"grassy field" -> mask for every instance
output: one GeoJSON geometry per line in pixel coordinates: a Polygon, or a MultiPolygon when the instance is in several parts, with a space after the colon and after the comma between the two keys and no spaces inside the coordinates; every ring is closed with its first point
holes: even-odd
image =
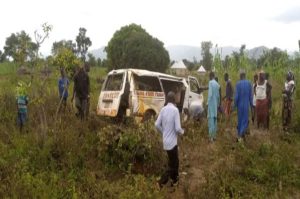
{"type": "MultiPolygon", "coordinates": [[[[117,124],[109,119],[96,116],[95,111],[105,69],[93,67],[90,73],[91,81],[91,113],[88,121],[82,122],[75,117],[75,110],[68,101],[67,111],[56,116],[56,110],[59,102],[57,89],[58,71],[53,70],[51,76],[46,78],[40,75],[28,76],[16,75],[16,67],[9,64],[0,64],[0,167],[0,198],[279,198],[300,198],[300,109],[300,93],[297,88],[294,102],[293,127],[289,133],[284,133],[281,129],[281,91],[283,86],[285,73],[285,69],[268,70],[273,88],[273,106],[271,114],[271,127],[269,131],[257,129],[251,124],[250,133],[243,144],[236,143],[236,112],[233,112],[233,119],[229,130],[225,131],[225,125],[223,117],[219,118],[217,141],[212,145],[208,141],[207,123],[205,119],[200,122],[189,121],[183,125],[187,134],[179,139],[180,169],[180,185],[175,188],[167,187],[159,191],[155,183],[166,165],[166,155],[163,150],[160,135],[154,128],[153,121],[143,124],[137,124],[130,120],[123,124],[117,124]],[[15,88],[19,80],[26,82],[32,81],[32,85],[29,90],[29,119],[24,133],[19,133],[16,122],[15,88]]],[[[230,70],[230,76],[234,84],[238,78],[238,73],[230,70]]],[[[203,84],[207,83],[207,77],[198,76],[203,84]]],[[[220,72],[219,81],[224,88],[225,83],[220,72]]],[[[248,79],[252,79],[253,71],[249,71],[247,75],[248,79]]],[[[296,73],[296,82],[300,77],[299,69],[296,73]]]]}

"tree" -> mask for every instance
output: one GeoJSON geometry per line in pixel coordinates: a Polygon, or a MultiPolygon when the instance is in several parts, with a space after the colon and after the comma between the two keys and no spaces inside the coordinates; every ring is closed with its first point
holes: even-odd
{"type": "Polygon", "coordinates": [[[38,55],[38,51],[41,45],[45,40],[45,39],[49,37],[50,32],[51,32],[53,27],[51,26],[53,25],[47,25],[49,24],[45,23],[43,24],[42,25],[42,29],[43,33],[41,33],[37,30],[35,30],[34,34],[37,47],[37,52],[36,50],[37,57],[38,59],[39,53],[38,55]]]}
{"type": "Polygon", "coordinates": [[[268,66],[272,67],[276,67],[287,66],[289,60],[288,55],[286,51],[283,51],[276,47],[272,49],[264,52],[257,61],[258,67],[268,67],[268,66]]]}
{"type": "Polygon", "coordinates": [[[101,58],[97,58],[97,66],[101,67],[102,66],[102,62],[101,58]]]}
{"type": "Polygon", "coordinates": [[[108,64],[107,61],[108,63],[107,59],[103,59],[101,62],[101,66],[104,67],[108,68],[108,64]]]}
{"type": "Polygon", "coordinates": [[[225,70],[228,70],[230,66],[230,61],[231,63],[230,57],[231,56],[227,55],[226,54],[224,62],[224,66],[225,70]]]}
{"type": "Polygon", "coordinates": [[[25,64],[24,63],[28,58],[33,59],[38,48],[38,46],[36,43],[32,42],[32,40],[28,34],[27,35],[25,31],[21,31],[20,33],[12,33],[6,40],[4,48],[4,52],[5,56],[12,57],[14,61],[21,65],[25,64]]]}
{"type": "Polygon", "coordinates": [[[240,64],[240,56],[239,52],[233,51],[232,54],[232,66],[236,68],[237,70],[239,68],[240,64]]]}
{"type": "Polygon", "coordinates": [[[219,52],[218,45],[216,45],[215,48],[215,54],[213,60],[213,65],[214,69],[220,70],[221,68],[222,70],[222,64],[221,53],[219,52]]]}
{"type": "Polygon", "coordinates": [[[60,68],[62,68],[70,74],[70,76],[74,76],[73,75],[75,71],[76,66],[78,66],[82,63],[81,62],[71,50],[67,48],[60,48],[57,54],[54,58],[53,61],[53,65],[57,66],[60,68]]]}
{"type": "Polygon", "coordinates": [[[0,49],[0,61],[1,63],[5,61],[5,56],[4,51],[3,53],[0,49]]]}
{"type": "Polygon", "coordinates": [[[90,53],[87,54],[88,58],[88,62],[91,67],[92,67],[97,65],[97,63],[96,59],[94,55],[90,53]]]}
{"type": "Polygon", "coordinates": [[[88,49],[92,44],[92,43],[89,37],[86,37],[86,32],[88,31],[84,28],[79,28],[79,33],[77,37],[76,36],[77,48],[77,53],[80,54],[82,61],[85,61],[86,59],[86,52],[87,54],[88,49]]]}
{"type": "Polygon", "coordinates": [[[206,69],[207,70],[211,70],[212,68],[213,59],[213,55],[211,54],[210,49],[211,49],[213,44],[212,43],[211,41],[203,41],[201,44],[201,50],[202,60],[202,64],[206,69]]]}
{"type": "Polygon", "coordinates": [[[294,67],[298,67],[299,69],[300,65],[300,53],[299,52],[295,52],[292,60],[292,64],[294,67]]]}
{"type": "Polygon", "coordinates": [[[121,29],[115,32],[112,39],[108,43],[108,45],[104,48],[107,53],[108,69],[129,68],[133,68],[146,69],[156,71],[165,72],[168,67],[170,60],[168,51],[164,48],[164,44],[156,38],[153,37],[149,34],[140,26],[135,24],[131,24],[121,28],[121,29]]]}
{"type": "Polygon", "coordinates": [[[195,70],[197,67],[196,63],[194,62],[190,62],[189,60],[185,59],[182,60],[187,67],[188,70],[191,71],[195,70]]]}
{"type": "Polygon", "coordinates": [[[239,67],[240,67],[245,69],[248,65],[248,58],[245,52],[246,48],[246,46],[244,43],[243,46],[242,44],[240,48],[239,52],[240,50],[239,57],[239,62],[240,60],[239,67]]]}
{"type": "Polygon", "coordinates": [[[42,43],[44,43],[45,39],[49,37],[49,35],[52,30],[52,25],[47,25],[49,24],[46,23],[42,24],[42,31],[35,30],[34,32],[34,36],[36,47],[35,53],[33,59],[32,57],[31,62],[32,66],[36,67],[40,66],[44,66],[45,63],[43,62],[46,61],[42,58],[40,58],[39,49],[42,43]]]}
{"type": "Polygon", "coordinates": [[[245,69],[248,65],[249,63],[249,59],[245,51],[246,49],[246,45],[244,44],[240,47],[239,51],[233,51],[231,56],[232,56],[233,61],[232,65],[237,69],[241,68],[245,69]]]}
{"type": "Polygon", "coordinates": [[[76,43],[72,43],[74,42],[71,40],[62,40],[58,42],[55,42],[53,43],[51,51],[54,56],[57,55],[57,54],[61,48],[65,48],[70,50],[74,53],[76,53],[76,43]]]}

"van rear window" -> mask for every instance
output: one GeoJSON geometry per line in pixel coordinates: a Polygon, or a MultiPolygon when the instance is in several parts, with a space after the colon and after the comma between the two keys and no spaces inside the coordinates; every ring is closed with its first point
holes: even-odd
{"type": "Polygon", "coordinates": [[[162,92],[161,86],[158,78],[157,77],[147,76],[139,76],[135,75],[134,77],[135,81],[135,90],[149,91],[162,92]]]}
{"type": "Polygon", "coordinates": [[[117,74],[109,75],[106,82],[104,89],[106,91],[117,91],[121,90],[123,83],[123,77],[124,73],[119,73],[121,74],[117,74]]]}

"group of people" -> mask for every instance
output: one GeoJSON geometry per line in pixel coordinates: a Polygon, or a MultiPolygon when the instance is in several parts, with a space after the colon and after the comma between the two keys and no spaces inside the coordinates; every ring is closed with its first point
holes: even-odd
{"type": "MultiPolygon", "coordinates": [[[[73,102],[75,98],[75,106],[77,110],[76,116],[80,118],[82,120],[86,119],[89,113],[89,109],[90,89],[90,82],[89,78],[88,73],[89,70],[88,65],[84,64],[79,66],[81,67],[76,68],[76,71],[73,78],[74,82],[73,92],[71,100],[71,102],[73,102]]],[[[67,77],[66,78],[65,70],[61,68],[61,76],[58,82],[59,99],[60,99],[59,107],[61,111],[65,111],[66,105],[67,104],[69,81],[67,77]]]]}
{"type": "MultiPolygon", "coordinates": [[[[230,119],[231,113],[233,109],[237,109],[238,120],[237,129],[237,141],[242,142],[248,130],[249,124],[249,112],[251,109],[252,122],[256,124],[258,128],[262,127],[268,129],[269,127],[270,110],[272,106],[272,99],[271,95],[272,87],[268,80],[269,76],[268,73],[260,72],[254,75],[254,80],[253,84],[248,80],[246,80],[246,75],[244,71],[240,71],[240,79],[237,83],[234,91],[228,72],[224,74],[224,78],[226,85],[225,94],[222,105],[221,88],[215,76],[214,72],[210,72],[209,76],[210,80],[208,86],[207,113],[208,123],[209,139],[212,143],[216,140],[217,130],[218,114],[220,110],[225,114],[226,122],[226,127],[230,119]]],[[[157,130],[162,133],[163,141],[163,147],[168,156],[168,168],[157,183],[160,188],[166,184],[171,178],[171,186],[177,185],[179,177],[178,171],[179,165],[177,139],[177,135],[183,135],[185,131],[181,128],[179,111],[175,102],[175,93],[171,91],[167,95],[167,103],[162,109],[155,123],[157,130]]],[[[288,72],[284,88],[282,92],[283,96],[283,108],[282,112],[283,128],[286,131],[291,121],[292,101],[292,96],[295,89],[294,75],[290,72],[288,72]]]]}
{"type": "MultiPolygon", "coordinates": [[[[253,84],[248,80],[246,80],[246,75],[243,70],[240,74],[240,80],[236,83],[235,93],[232,84],[227,73],[225,73],[224,78],[226,85],[225,97],[223,99],[223,103],[221,103],[221,99],[220,86],[216,80],[215,75],[212,71],[210,74],[210,79],[208,89],[208,115],[209,137],[212,142],[216,139],[217,125],[217,117],[220,112],[224,113],[226,120],[226,127],[228,127],[232,110],[232,101],[233,103],[233,108],[237,110],[238,119],[237,132],[237,140],[242,141],[248,131],[249,121],[248,117],[249,115],[249,109],[251,112],[253,124],[256,124],[257,128],[262,127],[269,130],[270,116],[270,112],[272,105],[272,87],[269,81],[269,74],[262,71],[254,75],[253,84]]],[[[292,101],[292,97],[295,87],[294,76],[292,72],[288,72],[286,78],[285,86],[282,92],[283,94],[282,119],[283,130],[287,130],[291,122],[292,101]]]]}
{"type": "MultiPolygon", "coordinates": [[[[77,68],[73,78],[74,82],[73,92],[71,102],[75,101],[75,106],[77,110],[76,116],[82,120],[86,119],[89,113],[90,95],[90,82],[88,73],[89,69],[88,65],[84,64],[77,68]]],[[[17,86],[17,123],[20,129],[21,133],[27,120],[27,107],[29,100],[28,95],[24,88],[24,85],[19,83],[17,86]]],[[[65,70],[61,68],[61,76],[58,81],[59,105],[59,110],[63,112],[66,108],[67,104],[67,100],[69,95],[68,89],[70,82],[66,75],[65,70]]]]}

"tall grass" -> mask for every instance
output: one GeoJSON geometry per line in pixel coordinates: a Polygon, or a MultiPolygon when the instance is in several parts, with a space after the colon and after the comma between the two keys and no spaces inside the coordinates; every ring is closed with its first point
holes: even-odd
{"type": "MultiPolygon", "coordinates": [[[[224,131],[226,125],[221,118],[218,123],[217,143],[213,144],[208,143],[207,123],[205,118],[200,122],[189,121],[183,125],[186,130],[186,135],[179,139],[180,169],[180,183],[173,193],[169,193],[169,189],[158,190],[155,184],[159,175],[167,164],[166,155],[162,148],[161,135],[154,130],[153,121],[146,124],[136,124],[129,121],[126,125],[117,124],[108,118],[96,117],[95,111],[103,77],[106,71],[98,68],[92,68],[90,73],[91,83],[91,113],[88,121],[82,122],[75,117],[75,110],[68,100],[67,112],[59,114],[55,119],[55,113],[58,103],[57,81],[59,77],[58,71],[54,71],[48,79],[38,75],[34,77],[32,88],[29,92],[29,118],[23,134],[19,133],[16,123],[16,110],[14,89],[18,80],[30,81],[30,77],[17,75],[12,70],[3,74],[0,79],[0,180],[0,198],[160,198],[286,198],[299,196],[300,190],[299,150],[300,136],[298,130],[285,135],[281,130],[280,116],[281,108],[281,91],[285,77],[285,69],[272,70],[266,69],[270,74],[270,80],[273,87],[273,104],[271,126],[270,132],[255,131],[255,127],[251,126],[254,133],[249,135],[244,144],[235,143],[236,114],[234,111],[231,132],[224,131]],[[39,90],[43,95],[35,94],[40,85],[40,81],[44,81],[45,87],[39,90]],[[45,111],[46,118],[41,118],[41,106],[45,111]]],[[[236,70],[229,70],[230,77],[234,85],[238,80],[239,76],[236,70]]],[[[300,112],[296,108],[293,124],[295,128],[299,126],[300,112]]],[[[219,81],[224,92],[225,83],[222,78],[223,74],[219,71],[219,81]]],[[[207,85],[208,76],[200,76],[203,86],[207,85]]],[[[300,95],[297,88],[295,103],[299,107],[300,95]]],[[[247,75],[248,79],[252,79],[254,71],[248,71],[247,75]]],[[[299,69],[295,70],[296,80],[300,78],[299,69]]],[[[71,94],[73,82],[68,90],[71,94]]]]}
{"type": "Polygon", "coordinates": [[[16,72],[17,68],[17,65],[15,63],[7,62],[3,62],[5,63],[0,63],[0,75],[6,75],[11,74],[15,72],[16,72]]]}

